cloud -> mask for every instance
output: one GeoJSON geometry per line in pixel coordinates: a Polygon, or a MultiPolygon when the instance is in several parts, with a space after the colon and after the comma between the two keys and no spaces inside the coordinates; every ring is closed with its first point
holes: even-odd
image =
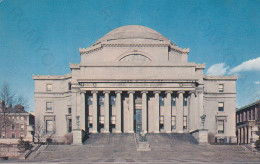
{"type": "Polygon", "coordinates": [[[257,57],[259,58],[249,60],[244,62],[241,64],[235,67],[230,70],[229,74],[233,74],[246,71],[260,71],[260,57],[257,57]]]}
{"type": "Polygon", "coordinates": [[[209,75],[222,75],[226,74],[227,71],[229,67],[224,63],[218,63],[213,65],[208,69],[206,74],[209,75]]]}
{"type": "Polygon", "coordinates": [[[254,81],[254,84],[259,85],[260,83],[260,81],[254,81]]]}

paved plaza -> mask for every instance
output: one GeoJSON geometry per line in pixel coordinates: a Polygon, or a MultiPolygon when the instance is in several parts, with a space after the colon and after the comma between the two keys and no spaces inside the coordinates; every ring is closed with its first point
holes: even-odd
{"type": "MultiPolygon", "coordinates": [[[[249,152],[245,152],[240,146],[234,145],[198,145],[195,139],[188,134],[148,134],[147,137],[152,150],[145,152],[138,152],[137,149],[134,134],[91,134],[88,140],[84,144],[83,146],[57,145],[42,146],[39,154],[33,159],[29,158],[18,162],[31,163],[45,162],[70,163],[114,163],[173,163],[171,162],[178,163],[188,162],[189,163],[198,162],[213,163],[211,162],[220,163],[259,163],[260,157],[249,152]]],[[[7,162],[17,162],[19,161],[11,160],[7,162]]]]}

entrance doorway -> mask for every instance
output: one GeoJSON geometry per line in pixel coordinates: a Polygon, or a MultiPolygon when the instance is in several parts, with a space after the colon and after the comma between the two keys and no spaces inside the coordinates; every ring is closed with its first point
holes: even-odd
{"type": "Polygon", "coordinates": [[[142,128],[142,110],[141,109],[137,109],[136,108],[134,117],[135,129],[135,133],[137,133],[141,132],[142,128]]]}

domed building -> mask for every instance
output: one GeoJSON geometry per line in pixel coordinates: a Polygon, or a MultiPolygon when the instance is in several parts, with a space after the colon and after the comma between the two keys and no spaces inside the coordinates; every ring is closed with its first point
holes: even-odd
{"type": "Polygon", "coordinates": [[[236,93],[236,76],[207,76],[203,74],[205,64],[188,63],[188,59],[189,49],[184,49],[177,46],[165,37],[156,31],[147,27],[136,25],[129,25],[114,29],[101,38],[94,44],[87,48],[79,49],[82,61],[78,64],[70,64],[71,73],[64,75],[54,76],[46,75],[34,75],[35,85],[35,114],[37,119],[45,125],[46,134],[53,134],[56,140],[62,140],[67,133],[73,133],[73,140],[74,144],[81,144],[85,133],[137,133],[141,131],[148,133],[190,133],[200,142],[207,142],[208,135],[215,137],[212,139],[218,141],[228,137],[228,142],[236,142],[235,127],[236,93]]]}

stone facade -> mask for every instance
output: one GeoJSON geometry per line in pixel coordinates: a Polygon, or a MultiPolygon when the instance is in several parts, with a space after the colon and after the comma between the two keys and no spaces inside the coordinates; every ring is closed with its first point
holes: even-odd
{"type": "Polygon", "coordinates": [[[45,128],[51,130],[55,129],[56,138],[60,139],[67,133],[71,132],[71,125],[78,139],[78,135],[79,129],[91,133],[132,133],[142,131],[150,133],[189,133],[201,129],[201,116],[206,115],[205,125],[204,128],[213,133],[219,138],[226,137],[232,138],[232,142],[236,142],[235,129],[236,92],[235,85],[237,76],[207,76],[203,74],[205,64],[188,63],[188,57],[189,49],[184,49],[180,48],[156,31],[143,26],[131,25],[117,28],[113,30],[100,39],[94,44],[88,48],[80,49],[81,60],[80,64],[70,64],[71,73],[66,75],[57,76],[43,75],[32,75],[35,82],[35,112],[36,118],[42,121],[47,126],[53,126],[45,128]]]}
{"type": "Polygon", "coordinates": [[[251,144],[253,147],[255,143],[259,138],[260,118],[259,112],[260,114],[260,100],[258,100],[237,110],[236,115],[236,120],[237,140],[239,144],[251,144]]]}

